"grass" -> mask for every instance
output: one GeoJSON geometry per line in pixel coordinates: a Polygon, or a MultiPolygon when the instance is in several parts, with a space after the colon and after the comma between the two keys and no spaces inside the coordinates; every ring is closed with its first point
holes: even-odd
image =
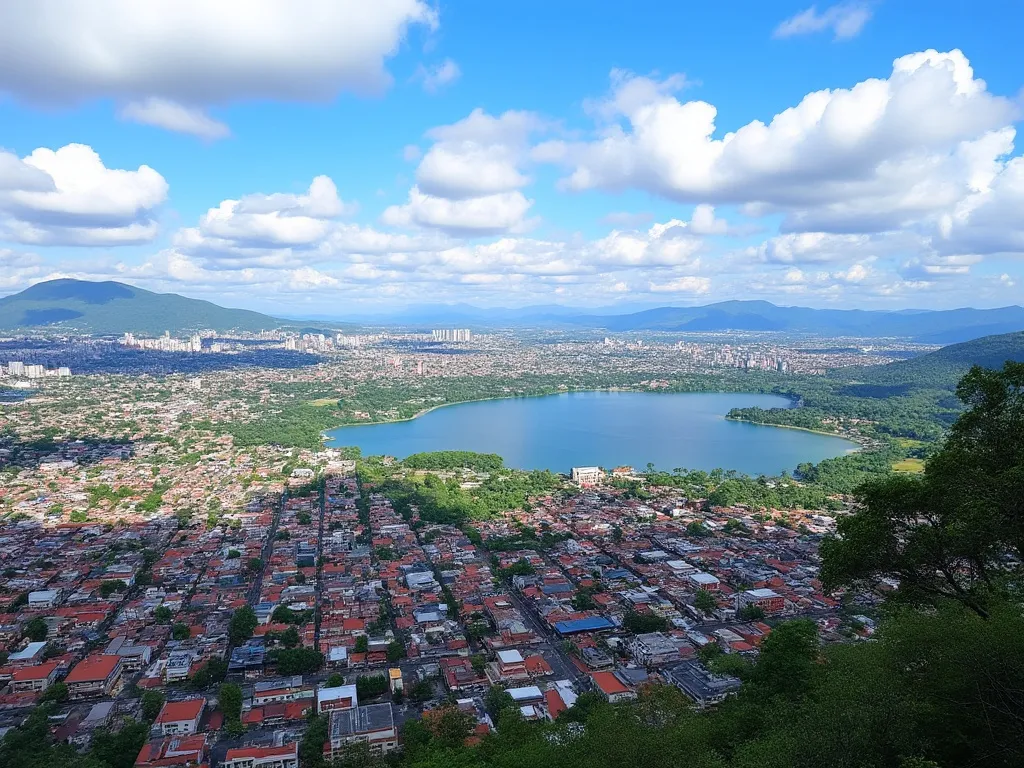
{"type": "Polygon", "coordinates": [[[906,458],[892,464],[892,469],[897,472],[919,473],[924,471],[924,460],[917,458],[906,458]]]}
{"type": "Polygon", "coordinates": [[[309,406],[320,407],[335,406],[338,402],[338,398],[319,398],[308,402],[309,406]]]}

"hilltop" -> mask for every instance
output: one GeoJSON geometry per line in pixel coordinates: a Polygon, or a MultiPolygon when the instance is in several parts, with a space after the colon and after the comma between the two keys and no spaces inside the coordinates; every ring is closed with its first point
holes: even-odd
{"type": "Polygon", "coordinates": [[[207,301],[188,298],[172,293],[156,293],[114,281],[97,282],[71,279],[57,279],[36,284],[18,293],[0,299],[0,331],[51,329],[69,333],[114,334],[132,332],[154,335],[169,331],[179,333],[204,329],[250,331],[269,330],[289,323],[252,311],[222,307],[207,301]]]}
{"type": "Polygon", "coordinates": [[[1024,361],[1024,332],[1016,332],[985,337],[962,343],[950,345],[918,357],[881,366],[874,366],[857,370],[844,369],[834,372],[836,376],[856,379],[862,382],[881,385],[909,385],[914,387],[943,388],[952,389],[963,375],[974,365],[1000,370],[1006,361],[1024,361]]]}

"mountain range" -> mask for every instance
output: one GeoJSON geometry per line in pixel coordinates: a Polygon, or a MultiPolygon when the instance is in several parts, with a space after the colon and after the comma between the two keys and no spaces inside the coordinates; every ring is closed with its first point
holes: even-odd
{"type": "MultiPolygon", "coordinates": [[[[991,309],[915,310],[888,311],[781,307],[765,301],[728,301],[696,307],[659,307],[626,313],[611,307],[584,313],[577,308],[558,306],[483,309],[467,305],[438,305],[407,309],[393,314],[360,318],[365,322],[380,325],[403,325],[423,328],[443,326],[581,329],[612,332],[662,331],[673,332],[782,332],[866,338],[899,337],[926,343],[952,344],[986,336],[1024,330],[1024,307],[1012,306],[991,309]]],[[[252,331],[296,326],[296,320],[286,320],[247,310],[224,308],[212,303],[171,294],[155,293],[117,282],[97,282],[61,279],[38,283],[17,294],[0,299],[0,330],[26,330],[46,328],[63,331],[99,334],[183,332],[203,329],[252,331]]],[[[326,324],[338,327],[337,319],[326,324]]]]}
{"type": "Polygon", "coordinates": [[[274,329],[291,323],[249,310],[225,308],[207,301],[188,298],[175,294],[159,294],[114,281],[95,282],[70,279],[57,279],[36,284],[18,293],[0,299],[0,329],[8,331],[50,329],[68,333],[84,333],[102,335],[129,332],[157,335],[167,330],[178,333],[210,329],[221,331],[254,331],[274,329]]]}

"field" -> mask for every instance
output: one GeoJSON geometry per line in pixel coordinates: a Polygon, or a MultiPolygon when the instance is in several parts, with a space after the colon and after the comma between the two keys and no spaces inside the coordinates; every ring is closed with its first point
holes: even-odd
{"type": "Polygon", "coordinates": [[[924,461],[917,458],[906,458],[893,464],[892,469],[897,472],[914,473],[919,473],[924,471],[924,461]]]}
{"type": "Polygon", "coordinates": [[[337,404],[339,398],[319,398],[308,402],[309,405],[317,407],[322,407],[333,406],[337,404]]]}

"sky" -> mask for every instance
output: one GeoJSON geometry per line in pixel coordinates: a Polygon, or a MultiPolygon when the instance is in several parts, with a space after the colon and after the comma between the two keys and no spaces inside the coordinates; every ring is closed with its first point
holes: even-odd
{"type": "Polygon", "coordinates": [[[731,299],[765,299],[782,305],[891,309],[1018,305],[1024,293],[1024,142],[1015,135],[1024,113],[1024,3],[1001,1],[882,0],[829,3],[747,0],[725,3],[520,0],[516,3],[403,0],[0,0],[0,295],[55,277],[110,280],[272,313],[342,317],[423,305],[631,307],[702,304],[731,299]]]}

